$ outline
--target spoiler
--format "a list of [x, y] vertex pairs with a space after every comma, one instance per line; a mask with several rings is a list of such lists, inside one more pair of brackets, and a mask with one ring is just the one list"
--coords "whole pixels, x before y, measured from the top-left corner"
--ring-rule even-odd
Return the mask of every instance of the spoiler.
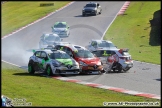
[[124, 52], [128, 52], [130, 50], [127, 48], [123, 48], [119, 49], [119, 51], [120, 53], [124, 51]]

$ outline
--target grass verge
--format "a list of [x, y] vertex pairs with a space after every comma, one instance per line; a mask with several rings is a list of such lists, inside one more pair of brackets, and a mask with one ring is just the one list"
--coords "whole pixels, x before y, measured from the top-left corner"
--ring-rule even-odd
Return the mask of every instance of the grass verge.
[[[37, 2], [27, 1], [11, 1], [7, 2], [4, 2], [6, 3], [2, 4], [2, 21], [1, 19], [2, 25], [2, 35], [0, 36], [4, 36], [24, 26], [33, 22], [38, 19], [43, 17], [48, 14], [55, 11], [69, 3], [71, 2], [69, 1], [41, 1]], [[43, 4], [54, 4], [46, 6], [48, 5], [40, 6]]]
[[[127, 94], [117, 93], [117, 92], [109, 91], [109, 90], [99, 89], [99, 88], [91, 88], [91, 87], [80, 85], [79, 84], [70, 83], [70, 82], [63, 82], [64, 81], [57, 80], [52, 78], [40, 77], [39, 73], [32, 76], [28, 74], [27, 71], [11, 65], [2, 62], [2, 71], [1, 71], [2, 78], [1, 88], [2, 87], [2, 94], [8, 96], [9, 98], [14, 99], [14, 98], [20, 98], [20, 99], [25, 98], [27, 100], [27, 102], [32, 102], [33, 106], [103, 106], [103, 102], [125, 102], [129, 100], [129, 102], [161, 102], [155, 99], [148, 99], [148, 98], [133, 96]], [[126, 11], [127, 15], [124, 16], [119, 16], [114, 22], [108, 31], [108, 33], [106, 34], [105, 39], [115, 38], [112, 40], [119, 47], [126, 47], [129, 46], [131, 55], [132, 55], [133, 59], [135, 59], [136, 60], [152, 62], [152, 63], [159, 63], [160, 60], [159, 58], [160, 57], [158, 52], [160, 47], [159, 46], [154, 46], [155, 47], [148, 45], [148, 39], [147, 39], [143, 42], [143, 40], [141, 40], [141, 42], [138, 39], [148, 38], [148, 34], [150, 32], [149, 29], [152, 29], [148, 27], [149, 24], [147, 25], [149, 19], [148, 18], [152, 18], [152, 15], [146, 18], [147, 15], [145, 16], [146, 13], [148, 14], [148, 10], [145, 10], [147, 12], [144, 14], [144, 12], [142, 10], [139, 9], [138, 12], [135, 11], [131, 11], [131, 8], [135, 7], [136, 5], [136, 8], [142, 8], [139, 6], [139, 4], [136, 4], [136, 2], [132, 2], [128, 10]], [[11, 2], [12, 1], [4, 3], [2, 6], [2, 36], [9, 34], [11, 32], [16, 30], [46, 15], [46, 14], [52, 12], [70, 2], [69, 1], [59, 2], [58, 1], [52, 2], [50, 1], [48, 3], [54, 3], [54, 6], [40, 7], [40, 5], [42, 2]], [[158, 2], [158, 5], [156, 1], [156, 5], [153, 2], [151, 2], [152, 4], [149, 4], [149, 7], [152, 7], [149, 13], [152, 13], [159, 9], [160, 2]], [[133, 14], [136, 14], [143, 13], [144, 15], [142, 16], [133, 16]], [[141, 38], [139, 38], [139, 34], [134, 35], [136, 32], [140, 32]], [[138, 55], [137, 51], [142, 51], [141, 55]], [[137, 25], [137, 27], [142, 27], [134, 29], [134, 25], [135, 24]], [[139, 30], [143, 30], [141, 28], [145, 27], [145, 32]], [[142, 52], [149, 52], [148, 55]], [[147, 44], [150, 49], [146, 49]], [[145, 26], [143, 25], [143, 20], [145, 22]], [[138, 50], [140, 44], [142, 47]], [[141, 17], [142, 21], [138, 21], [140, 18]], [[150, 55], [150, 50], [151, 50], [151, 54], [153, 52], [153, 54]], [[146, 31], [149, 31], [148, 33], [145, 33]], [[137, 25], [137, 22], [139, 22], [139, 24]], [[124, 41], [128, 39], [129, 41]], [[124, 34], [124, 33], [128, 33], [128, 34]], [[117, 41], [117, 39], [121, 39]], [[155, 44], [155, 42], [151, 42]], [[147, 7], [147, 9], [150, 9]], [[134, 18], [137, 18], [137, 19], [134, 19]], [[144, 19], [147, 19], [147, 20], [144, 20]], [[129, 29], [131, 32], [129, 32]], [[131, 35], [131, 37], [128, 36]], [[143, 42], [143, 44], [140, 43]], [[154, 57], [151, 56], [154, 55]], [[133, 25], [131, 23], [133, 23]], [[146, 29], [148, 27], [148, 29]]]
[[15, 66], [10, 65], [3, 62], [2, 63], [2, 70], [3, 70], [1, 74], [2, 76], [2, 94], [9, 97], [9, 98], [14, 99], [14, 98], [21, 99], [25, 98], [27, 103], [28, 102], [32, 102], [32, 106], [103, 106], [103, 102], [155, 102], [159, 102], [160, 105], [160, 100], [147, 98], [125, 94], [107, 90], [102, 89], [98, 88], [94, 88], [70, 82], [66, 82], [58, 80], [53, 78], [41, 77], [40, 74], [31, 75], [27, 73], [27, 71], [22, 69]]

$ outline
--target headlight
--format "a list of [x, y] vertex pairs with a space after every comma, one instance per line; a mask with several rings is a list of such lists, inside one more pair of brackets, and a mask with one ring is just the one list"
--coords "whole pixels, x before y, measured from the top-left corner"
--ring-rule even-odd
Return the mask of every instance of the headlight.
[[87, 64], [81, 61], [78, 63], [83, 66], [89, 66]]
[[62, 33], [66, 33], [66, 31], [61, 31]]
[[74, 66], [79, 66], [79, 63], [77, 62], [75, 62]]
[[101, 62], [98, 62], [97, 65], [101, 65]]

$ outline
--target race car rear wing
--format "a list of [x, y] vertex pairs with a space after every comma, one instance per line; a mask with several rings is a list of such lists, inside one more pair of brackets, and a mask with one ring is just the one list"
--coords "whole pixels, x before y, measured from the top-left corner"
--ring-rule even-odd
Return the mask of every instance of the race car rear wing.
[[119, 51], [122, 55], [122, 52], [128, 52], [130, 50], [127, 48], [123, 48], [119, 49]]

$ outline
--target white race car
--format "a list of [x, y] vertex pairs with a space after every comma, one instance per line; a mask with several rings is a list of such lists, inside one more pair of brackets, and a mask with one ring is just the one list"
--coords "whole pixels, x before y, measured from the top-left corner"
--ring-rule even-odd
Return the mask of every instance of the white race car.
[[[125, 49], [113, 49], [101, 48], [103, 49], [98, 49], [94, 51], [91, 52], [96, 55], [98, 57], [99, 57], [103, 65], [104, 65], [104, 69], [108, 72], [112, 70], [115, 72], [116, 71], [120, 72], [124, 71], [125, 72], [129, 70], [129, 69], [133, 67], [133, 61], [130, 54], [128, 53], [129, 49], [123, 48]], [[112, 58], [114, 59], [111, 59]]]

